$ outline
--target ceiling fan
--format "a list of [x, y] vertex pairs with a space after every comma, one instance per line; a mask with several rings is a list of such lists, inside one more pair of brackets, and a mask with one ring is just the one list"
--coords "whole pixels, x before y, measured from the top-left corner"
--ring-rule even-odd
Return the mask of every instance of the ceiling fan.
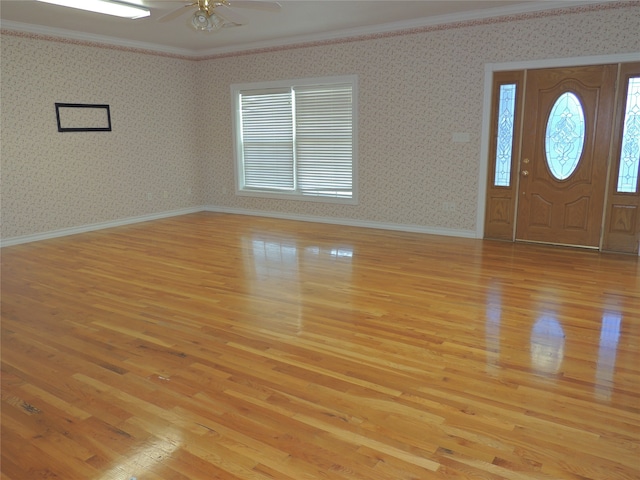
[[248, 19], [243, 15], [235, 10], [236, 7], [243, 8], [261, 9], [267, 11], [277, 12], [282, 8], [278, 2], [265, 0], [198, 0], [187, 3], [176, 9], [158, 18], [158, 22], [168, 22], [181, 16], [191, 9], [196, 8], [193, 12], [189, 23], [195, 30], [205, 32], [213, 32], [218, 30], [223, 27], [230, 27], [244, 25], [248, 23]]

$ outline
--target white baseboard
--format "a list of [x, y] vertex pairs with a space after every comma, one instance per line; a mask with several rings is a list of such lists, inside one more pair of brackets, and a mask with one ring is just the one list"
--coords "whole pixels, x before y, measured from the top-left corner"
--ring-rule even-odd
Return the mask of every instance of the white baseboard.
[[66, 236], [120, 226], [204, 211], [242, 215], [267, 217], [291, 220], [371, 228], [408, 232], [467, 238], [477, 238], [475, 230], [463, 230], [421, 226], [417, 225], [392, 224], [379, 222], [350, 219], [284, 213], [213, 206], [201, 206], [116, 220], [28, 235], [12, 237], [0, 240], [0, 247], [6, 247], [26, 243]]
[[243, 209], [213, 206], [205, 206], [203, 209], [210, 212], [225, 213], [243, 215], [267, 217], [289, 220], [313, 222], [369, 228], [418, 233], [467, 238], [478, 238], [475, 230], [467, 230], [453, 229], [415, 225], [397, 224], [350, 219], [293, 214], [286, 213]]
[[0, 240], [0, 247], [4, 247], [43, 240], [71, 235], [109, 228], [159, 219], [199, 212], [204, 210], [201, 207], [188, 208], [127, 218], [81, 226], [62, 229], [35, 234], [12, 237]]
[[[284, 213], [223, 207], [209, 205], [182, 209], [104, 222], [34, 234], [0, 239], [0, 248], [87, 232], [170, 217], [184, 215], [203, 211], [220, 213], [277, 218], [281, 219], [370, 228], [407, 232], [475, 239], [479, 237], [477, 231], [413, 225], [397, 224], [349, 219]], [[640, 248], [637, 255], [640, 256]]]

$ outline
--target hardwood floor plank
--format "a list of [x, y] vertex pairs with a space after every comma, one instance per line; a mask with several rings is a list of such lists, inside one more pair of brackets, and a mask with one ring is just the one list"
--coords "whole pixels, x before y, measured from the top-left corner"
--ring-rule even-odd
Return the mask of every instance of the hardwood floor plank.
[[640, 258], [574, 249], [455, 238], [221, 214], [200, 213], [9, 247], [2, 249], [1, 476], [9, 479], [182, 480], [302, 480], [549, 479], [623, 480], [640, 477]]

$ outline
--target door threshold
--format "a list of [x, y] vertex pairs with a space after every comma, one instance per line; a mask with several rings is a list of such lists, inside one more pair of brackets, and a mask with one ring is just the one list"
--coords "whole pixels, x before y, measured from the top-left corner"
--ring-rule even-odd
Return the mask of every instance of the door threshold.
[[541, 245], [557, 246], [560, 247], [576, 248], [599, 251], [600, 250], [598, 246], [591, 246], [570, 244], [551, 242], [540, 241], [530, 240], [516, 239], [515, 242], [518, 243], [527, 243]]

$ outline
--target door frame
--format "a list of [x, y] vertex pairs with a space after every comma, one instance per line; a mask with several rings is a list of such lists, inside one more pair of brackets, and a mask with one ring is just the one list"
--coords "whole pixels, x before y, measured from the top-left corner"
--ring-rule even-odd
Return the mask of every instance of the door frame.
[[[490, 139], [492, 104], [493, 76], [495, 72], [515, 70], [526, 70], [548, 68], [555, 68], [635, 62], [640, 61], [640, 52], [633, 53], [605, 55], [524, 61], [501, 63], [489, 63], [485, 64], [483, 107], [481, 139], [481, 147], [479, 171], [476, 222], [476, 238], [484, 238], [485, 215], [489, 161]], [[640, 257], [640, 247], [637, 253]]]

